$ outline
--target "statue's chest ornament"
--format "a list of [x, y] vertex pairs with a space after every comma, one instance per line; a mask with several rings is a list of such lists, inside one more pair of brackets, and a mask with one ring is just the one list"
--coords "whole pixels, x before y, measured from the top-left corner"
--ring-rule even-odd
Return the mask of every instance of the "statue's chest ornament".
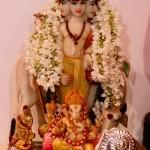
[[73, 41], [75, 46], [76, 44], [77, 46], [78, 42], [82, 36], [84, 32], [85, 28], [86, 22], [84, 21], [82, 29], [79, 35], [78, 34], [74, 34], [70, 31], [68, 23], [68, 21], [66, 21], [66, 28], [69, 36]]

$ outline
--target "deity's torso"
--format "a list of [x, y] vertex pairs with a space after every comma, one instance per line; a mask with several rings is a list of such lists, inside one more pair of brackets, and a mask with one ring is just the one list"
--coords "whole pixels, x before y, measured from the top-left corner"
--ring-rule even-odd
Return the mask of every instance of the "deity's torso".
[[85, 129], [89, 127], [90, 126], [90, 122], [89, 119], [83, 120], [79, 120], [77, 121], [69, 119], [65, 117], [64, 119], [63, 117], [63, 123], [65, 124], [66, 128], [66, 137], [68, 140], [75, 141], [80, 141], [84, 139], [85, 133]]
[[[85, 25], [85, 29], [84, 27], [83, 33], [81, 37], [78, 41], [78, 44], [74, 44], [74, 42], [70, 36], [69, 35], [68, 31], [67, 30], [67, 26], [65, 21], [61, 26], [60, 29], [61, 29], [62, 37], [62, 48], [65, 56], [67, 56], [75, 58], [83, 58], [83, 55], [85, 51], [84, 49], [84, 45], [88, 35], [91, 30], [90, 24], [86, 22]], [[68, 23], [68, 26], [71, 32], [74, 36], [79, 36], [82, 30], [83, 26], [83, 22], [81, 23], [79, 24], [81, 25], [75, 26], [76, 22], [74, 25], [73, 27], [73, 25]]]

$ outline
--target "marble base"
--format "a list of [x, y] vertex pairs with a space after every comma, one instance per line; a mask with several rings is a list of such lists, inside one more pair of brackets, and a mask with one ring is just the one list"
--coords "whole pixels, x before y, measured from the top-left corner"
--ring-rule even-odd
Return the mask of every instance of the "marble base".
[[[32, 150], [42, 150], [42, 142], [40, 141], [33, 141], [33, 146]], [[14, 150], [14, 148], [10, 148], [10, 149], [8, 147], [8, 145], [0, 145], [0, 150], [8, 150]]]

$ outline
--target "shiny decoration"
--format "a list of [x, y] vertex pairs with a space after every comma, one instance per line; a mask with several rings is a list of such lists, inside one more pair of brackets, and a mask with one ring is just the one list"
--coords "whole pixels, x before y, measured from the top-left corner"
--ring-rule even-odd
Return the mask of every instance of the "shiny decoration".
[[127, 130], [120, 130], [116, 128], [113, 128], [113, 129], [105, 131], [102, 136], [100, 141], [98, 145], [97, 145], [95, 150], [142, 150], [141, 146], [140, 146], [137, 142], [131, 135]]
[[18, 116], [16, 126], [15, 133], [12, 140], [13, 140], [14, 144], [15, 147], [20, 150], [27, 150], [31, 149], [33, 145], [32, 146], [32, 141], [35, 136], [35, 135], [32, 131], [33, 120], [30, 109], [28, 106], [24, 106], [23, 109], [22, 114], [21, 114]]

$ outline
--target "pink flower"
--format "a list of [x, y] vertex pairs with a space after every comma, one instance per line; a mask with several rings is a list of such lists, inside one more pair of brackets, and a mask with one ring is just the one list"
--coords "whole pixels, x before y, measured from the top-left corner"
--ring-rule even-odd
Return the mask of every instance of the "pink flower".
[[43, 144], [43, 150], [53, 150], [52, 147], [52, 140], [51, 133], [47, 133], [44, 135]]

